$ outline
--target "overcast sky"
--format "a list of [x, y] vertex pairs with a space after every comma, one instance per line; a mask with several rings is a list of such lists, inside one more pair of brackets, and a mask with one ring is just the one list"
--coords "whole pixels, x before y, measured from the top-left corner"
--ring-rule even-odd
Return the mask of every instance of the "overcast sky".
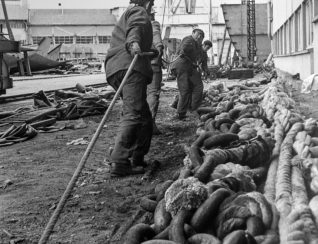
[[[121, 6], [128, 6], [129, 2], [129, 0], [29, 0], [29, 7], [32, 8], [41, 8], [39, 9], [48, 8], [59, 8], [63, 7], [64, 8], [89, 8], [93, 9], [100, 8], [111, 8]], [[60, 7], [59, 7], [59, 3], [61, 3], [61, 7]]]

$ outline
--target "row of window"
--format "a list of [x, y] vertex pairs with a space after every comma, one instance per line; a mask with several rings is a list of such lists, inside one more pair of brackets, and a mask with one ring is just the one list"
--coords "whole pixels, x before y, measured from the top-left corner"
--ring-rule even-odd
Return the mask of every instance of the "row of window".
[[[110, 43], [111, 37], [112, 36], [97, 36], [99, 37], [91, 36], [56, 36], [51, 38], [51, 44], [96, 44], [103, 44]], [[33, 41], [33, 44], [39, 44], [42, 39], [45, 36], [34, 36], [32, 37]]]
[[[10, 20], [10, 27], [14, 29], [24, 29], [25, 27], [25, 23], [20, 21], [18, 21]], [[4, 20], [0, 20], [0, 25], [4, 26], [2, 27], [5, 28], [6, 26], [6, 24]]]
[[273, 37], [274, 47], [274, 53], [277, 55], [286, 55], [306, 50], [308, 48], [312, 45], [314, 37], [313, 27], [313, 23], [314, 17], [318, 15], [318, 0], [305, 0], [302, 4], [277, 32], [275, 34]]

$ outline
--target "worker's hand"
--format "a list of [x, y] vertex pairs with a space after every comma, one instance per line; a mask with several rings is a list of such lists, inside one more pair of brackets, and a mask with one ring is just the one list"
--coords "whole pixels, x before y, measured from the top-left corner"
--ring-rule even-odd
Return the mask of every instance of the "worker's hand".
[[163, 47], [161, 46], [157, 48], [158, 53], [158, 57], [162, 57], [163, 55]]
[[152, 49], [149, 51], [153, 54], [148, 57], [151, 59], [153, 59], [158, 57], [159, 55], [159, 51], [156, 49]]
[[141, 52], [141, 50], [139, 44], [136, 42], [132, 42], [129, 47], [130, 54], [133, 56], [137, 55], [135, 54], [140, 54]]

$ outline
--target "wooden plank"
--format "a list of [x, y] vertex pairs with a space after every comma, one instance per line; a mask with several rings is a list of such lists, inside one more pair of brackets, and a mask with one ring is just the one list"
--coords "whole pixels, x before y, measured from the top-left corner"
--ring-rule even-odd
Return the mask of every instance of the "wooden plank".
[[19, 52], [20, 50], [20, 43], [16, 41], [2, 40], [0, 40], [0, 52]]

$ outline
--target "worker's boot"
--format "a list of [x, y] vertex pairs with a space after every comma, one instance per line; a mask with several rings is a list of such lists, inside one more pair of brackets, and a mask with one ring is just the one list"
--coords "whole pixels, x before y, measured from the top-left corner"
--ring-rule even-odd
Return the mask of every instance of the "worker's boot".
[[144, 159], [144, 156], [138, 156], [134, 155], [131, 160], [131, 164], [133, 168], [141, 167], [146, 168], [147, 166], [147, 164]]
[[144, 168], [142, 167], [132, 167], [132, 165], [131, 164], [127, 162], [127, 164], [119, 163], [113, 163], [111, 167], [111, 177], [123, 177], [131, 175], [144, 174], [145, 172]]

